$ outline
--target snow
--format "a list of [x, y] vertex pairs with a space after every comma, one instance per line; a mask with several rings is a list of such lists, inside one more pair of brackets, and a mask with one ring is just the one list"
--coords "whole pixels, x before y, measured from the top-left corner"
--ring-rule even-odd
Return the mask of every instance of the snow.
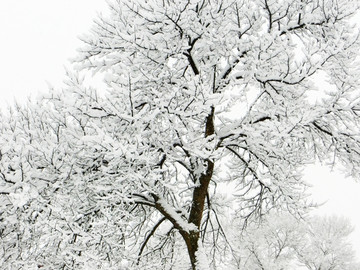
[[198, 230], [196, 226], [194, 224], [190, 223], [189, 223], [183, 218], [182, 218], [180, 214], [176, 212], [176, 210], [170, 205], [166, 202], [164, 198], [161, 198], [156, 202], [159, 203], [166, 213], [173, 218], [176, 223], [181, 227], [181, 229], [187, 232], [196, 231]]
[[14, 193], [9, 194], [8, 196], [10, 200], [14, 207], [18, 208], [22, 208], [25, 205], [31, 200], [36, 198], [38, 195], [38, 194], [35, 188], [31, 186], [27, 183], [25, 183], [20, 186], [23, 188], [18, 188], [22, 190], [21, 191]]

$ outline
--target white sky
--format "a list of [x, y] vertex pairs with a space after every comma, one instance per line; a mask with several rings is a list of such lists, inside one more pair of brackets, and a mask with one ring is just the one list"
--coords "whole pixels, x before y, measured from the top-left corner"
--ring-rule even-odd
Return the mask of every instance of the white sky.
[[59, 86], [63, 79], [65, 73], [64, 66], [68, 65], [68, 59], [76, 55], [76, 50], [81, 44], [78, 36], [87, 32], [98, 12], [107, 11], [107, 7], [104, 0], [0, 0], [0, 7], [0, 70], [0, 106], [13, 103], [14, 97], [20, 101], [25, 100], [29, 94], [36, 96], [36, 92], [48, 90], [47, 82], [54, 86]]
[[[0, 33], [1, 37], [0, 48], [0, 108], [14, 102], [14, 98], [21, 102], [25, 100], [28, 95], [36, 96], [38, 92], [44, 92], [48, 90], [47, 82], [56, 87], [60, 86], [65, 74], [64, 66], [69, 66], [68, 59], [76, 55], [76, 49], [81, 45], [78, 36], [88, 31], [97, 13], [108, 11], [104, 0], [0, 0]], [[358, 257], [360, 262], [360, 201], [360, 183], [356, 183], [353, 179], [345, 179], [338, 171], [332, 172], [327, 168], [316, 166], [311, 166], [306, 170], [305, 178], [314, 185], [313, 192], [313, 199], [318, 202], [328, 202], [316, 212], [323, 214], [334, 214], [348, 217], [356, 228], [352, 236], [353, 243], [356, 248]]]

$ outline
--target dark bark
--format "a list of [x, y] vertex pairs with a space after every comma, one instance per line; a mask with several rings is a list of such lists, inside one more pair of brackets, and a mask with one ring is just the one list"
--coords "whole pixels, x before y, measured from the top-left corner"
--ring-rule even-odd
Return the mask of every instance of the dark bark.
[[[184, 233], [183, 231], [182, 235], [186, 243], [192, 267], [193, 270], [196, 270], [196, 253], [198, 249], [198, 243], [200, 236], [200, 230], [201, 222], [203, 214], [205, 202], [209, 185], [213, 174], [214, 168], [214, 162], [209, 159], [205, 160], [207, 167], [206, 171], [199, 176], [198, 182], [193, 192], [192, 205], [190, 211], [188, 223], [192, 223], [196, 226], [197, 230]], [[215, 131], [214, 126], [214, 108], [211, 108], [211, 112], [209, 114], [206, 118], [205, 127], [205, 137], [213, 135]]]
[[196, 253], [198, 249], [198, 243], [200, 236], [200, 228], [205, 202], [206, 196], [208, 189], [209, 184], [213, 173], [214, 166], [214, 162], [207, 160], [207, 169], [205, 174], [202, 174], [199, 180], [200, 184], [195, 188], [193, 194], [192, 205], [189, 218], [189, 223], [195, 224], [198, 230], [196, 231], [190, 231], [187, 235], [185, 241], [187, 245], [189, 255], [193, 270], [196, 270]]

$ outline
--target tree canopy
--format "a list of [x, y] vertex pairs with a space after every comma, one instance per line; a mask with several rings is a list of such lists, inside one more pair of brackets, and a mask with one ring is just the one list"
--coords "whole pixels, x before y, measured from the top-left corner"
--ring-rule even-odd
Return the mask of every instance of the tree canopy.
[[[287, 211], [296, 217], [306, 213], [305, 191], [307, 186], [300, 174], [304, 166], [317, 160], [332, 164], [342, 163], [354, 178], [360, 177], [360, 156], [359, 35], [348, 22], [358, 9], [360, 1], [330, 0], [205, 0], [201, 1], [183, 0], [109, 0], [110, 16], [97, 18], [89, 34], [82, 37], [85, 44], [75, 61], [77, 71], [69, 71], [64, 89], [60, 91], [51, 91], [35, 103], [17, 107], [1, 118], [0, 155], [0, 231], [2, 246], [0, 265], [19, 269], [30, 266], [63, 269], [238, 269], [241, 258], [227, 235], [271, 211]], [[82, 76], [91, 73], [104, 77], [106, 92], [86, 82]], [[238, 220], [238, 226], [232, 227], [227, 220]]]

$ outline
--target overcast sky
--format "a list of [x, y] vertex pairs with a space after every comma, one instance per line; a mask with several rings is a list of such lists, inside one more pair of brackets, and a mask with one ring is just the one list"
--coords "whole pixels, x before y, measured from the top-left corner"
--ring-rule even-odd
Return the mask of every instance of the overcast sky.
[[68, 66], [68, 59], [75, 56], [76, 50], [81, 44], [78, 36], [87, 32], [91, 25], [93, 20], [99, 12], [106, 11], [105, 0], [0, 0], [0, 59], [1, 79], [0, 90], [1, 96], [0, 105], [13, 102], [14, 97], [21, 102], [30, 94], [35, 96], [37, 92], [47, 90], [47, 81], [56, 87], [64, 79], [64, 66]]
[[[14, 103], [14, 98], [23, 103], [28, 95], [36, 96], [38, 92], [44, 92], [48, 90], [47, 81], [56, 88], [60, 86], [65, 74], [64, 67], [69, 65], [68, 59], [76, 55], [76, 49], [81, 45], [78, 36], [88, 31], [96, 14], [108, 11], [104, 0], [0, 0], [0, 32], [1, 36], [0, 49], [0, 108]], [[356, 183], [353, 179], [344, 179], [343, 175], [337, 171], [330, 172], [328, 168], [316, 166], [310, 166], [305, 172], [305, 178], [314, 185], [313, 192], [313, 199], [318, 202], [328, 202], [317, 211], [322, 214], [333, 214], [342, 215], [349, 218], [356, 227], [355, 231], [352, 237], [360, 260], [360, 199], [360, 183]]]

